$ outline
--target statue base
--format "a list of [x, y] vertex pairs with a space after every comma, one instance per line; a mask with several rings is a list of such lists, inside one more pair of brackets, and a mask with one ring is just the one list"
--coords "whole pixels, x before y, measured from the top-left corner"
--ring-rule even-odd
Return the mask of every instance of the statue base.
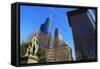
[[38, 59], [39, 60], [37, 56], [35, 55], [29, 55], [28, 58], [27, 64], [32, 63], [38, 63]]

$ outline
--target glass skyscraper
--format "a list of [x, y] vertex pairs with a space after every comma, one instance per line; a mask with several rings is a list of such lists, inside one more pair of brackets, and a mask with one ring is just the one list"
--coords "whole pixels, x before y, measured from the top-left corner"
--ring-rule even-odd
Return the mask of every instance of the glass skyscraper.
[[76, 60], [95, 60], [96, 58], [97, 53], [96, 52], [97, 48], [96, 50], [96, 35], [95, 26], [95, 22], [91, 16], [91, 13], [87, 10], [89, 9], [79, 9], [77, 10], [71, 11], [67, 13], [70, 27], [72, 28], [72, 32], [73, 36], [75, 49], [76, 55]]
[[40, 28], [41, 29], [39, 30], [45, 34], [50, 34], [51, 30], [51, 18], [49, 17], [47, 17], [44, 23], [45, 24], [41, 24]]

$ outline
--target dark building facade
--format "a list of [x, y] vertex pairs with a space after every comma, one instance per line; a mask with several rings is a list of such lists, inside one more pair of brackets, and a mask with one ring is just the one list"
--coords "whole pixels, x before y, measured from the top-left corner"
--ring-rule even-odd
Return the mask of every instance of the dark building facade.
[[57, 27], [55, 30], [54, 41], [54, 47], [58, 47], [59, 45], [59, 29]]
[[49, 48], [51, 35], [50, 36], [51, 30], [51, 18], [49, 17], [48, 16], [43, 24], [41, 24], [40, 29], [38, 35], [39, 33], [39, 37], [38, 38], [40, 43], [40, 47], [44, 49], [47, 48]]
[[49, 34], [51, 31], [51, 18], [49, 17], [47, 17], [44, 23], [45, 24], [41, 24], [40, 28], [41, 29], [39, 30], [45, 34]]
[[76, 60], [95, 60], [96, 58], [97, 53], [96, 52], [97, 48], [96, 47], [96, 32], [94, 27], [91, 21], [89, 11], [88, 13], [88, 9], [80, 9], [76, 10], [68, 12], [67, 13], [69, 21], [69, 24], [72, 29], [72, 31], [74, 42], [75, 49], [76, 55]]
[[41, 32], [45, 31], [44, 30], [44, 24], [41, 24], [40, 29]]

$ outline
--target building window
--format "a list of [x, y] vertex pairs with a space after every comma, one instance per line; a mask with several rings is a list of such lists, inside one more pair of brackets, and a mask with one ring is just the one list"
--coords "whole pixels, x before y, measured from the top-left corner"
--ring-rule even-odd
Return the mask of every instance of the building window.
[[92, 50], [90, 50], [89, 53], [90, 53], [90, 57], [92, 57]]
[[88, 54], [87, 49], [85, 53], [87, 58], [88, 58]]
[[93, 57], [95, 57], [95, 50], [93, 50]]

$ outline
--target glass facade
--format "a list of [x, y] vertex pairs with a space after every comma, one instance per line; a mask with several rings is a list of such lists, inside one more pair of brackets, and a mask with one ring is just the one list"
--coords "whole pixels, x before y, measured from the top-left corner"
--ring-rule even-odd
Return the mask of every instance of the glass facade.
[[76, 54], [76, 60], [93, 60], [96, 58], [95, 54], [96, 56], [96, 52], [93, 51], [96, 51], [95, 38], [95, 23], [91, 14], [92, 14], [94, 13], [89, 13], [91, 12], [87, 9], [77, 9], [79, 10], [75, 10], [73, 11], [68, 13], [70, 26], [71, 26], [73, 35], [74, 43]]

